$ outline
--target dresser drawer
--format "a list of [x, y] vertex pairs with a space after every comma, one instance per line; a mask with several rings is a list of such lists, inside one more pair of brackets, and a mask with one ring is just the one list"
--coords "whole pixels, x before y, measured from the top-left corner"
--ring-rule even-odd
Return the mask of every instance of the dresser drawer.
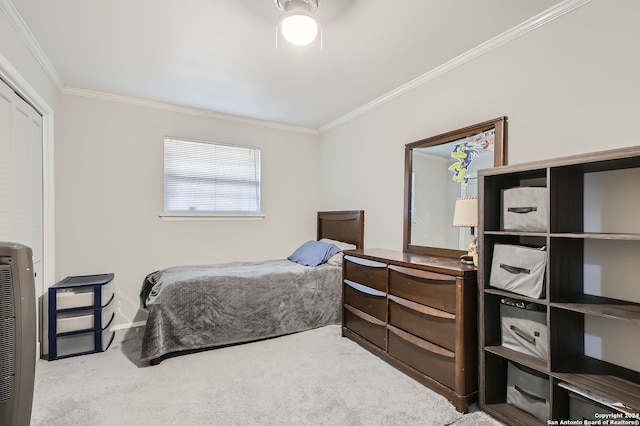
[[386, 321], [387, 315], [386, 293], [362, 285], [345, 279], [344, 284], [344, 303], [368, 314], [382, 321]]
[[455, 330], [455, 315], [394, 296], [389, 295], [389, 324], [450, 350], [455, 352], [455, 343], [456, 337]]
[[347, 255], [344, 258], [344, 278], [347, 280], [370, 287], [383, 292], [387, 292], [387, 279], [388, 275], [387, 270], [387, 264]]
[[456, 313], [456, 277], [452, 276], [409, 268], [391, 265], [389, 268], [389, 293], [396, 296], [452, 313]]
[[344, 326], [370, 342], [384, 350], [386, 347], [386, 332], [385, 323], [373, 317], [350, 306], [345, 305], [343, 311], [343, 316]]
[[388, 326], [388, 353], [392, 356], [433, 379], [450, 388], [455, 388], [455, 357], [454, 353], [445, 349], [425, 341], [392, 326]]

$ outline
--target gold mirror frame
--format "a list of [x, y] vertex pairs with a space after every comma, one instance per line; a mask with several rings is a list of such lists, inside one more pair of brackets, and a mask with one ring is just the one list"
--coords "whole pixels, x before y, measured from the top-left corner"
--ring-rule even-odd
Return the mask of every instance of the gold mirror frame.
[[[507, 142], [507, 116], [498, 118], [473, 125], [417, 141], [405, 145], [404, 221], [403, 240], [403, 251], [412, 253], [450, 257], [458, 257], [467, 251], [447, 248], [416, 245], [411, 245], [411, 216], [412, 194], [412, 168], [413, 158], [412, 153], [414, 148], [420, 148], [431, 147], [447, 143], [486, 131], [495, 130], [494, 141], [494, 167], [507, 164], [506, 156]], [[449, 222], [441, 226], [452, 226]]]

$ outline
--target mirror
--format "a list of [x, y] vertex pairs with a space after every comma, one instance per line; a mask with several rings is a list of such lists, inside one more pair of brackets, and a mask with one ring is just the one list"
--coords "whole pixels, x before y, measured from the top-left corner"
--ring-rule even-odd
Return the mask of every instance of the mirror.
[[478, 196], [477, 170], [506, 164], [507, 116], [495, 119], [411, 143], [405, 145], [405, 165], [404, 250], [410, 252], [452, 257], [456, 257], [467, 252], [470, 231], [469, 227], [453, 228], [453, 218], [455, 199], [462, 197]]

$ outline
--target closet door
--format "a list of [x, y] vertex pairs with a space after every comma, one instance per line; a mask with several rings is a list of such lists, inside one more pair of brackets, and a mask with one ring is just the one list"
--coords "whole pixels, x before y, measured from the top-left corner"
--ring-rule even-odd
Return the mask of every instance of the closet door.
[[0, 181], [2, 184], [0, 187], [0, 241], [11, 241], [12, 233], [12, 210], [11, 206], [12, 190], [10, 186], [11, 178], [11, 166], [12, 162], [11, 153], [11, 121], [13, 106], [13, 99], [15, 94], [4, 82], [0, 81]]
[[16, 242], [29, 246], [33, 252], [37, 301], [44, 295], [42, 266], [43, 256], [43, 209], [42, 154], [42, 118], [37, 111], [21, 98], [4, 82], [0, 80], [0, 241]]
[[31, 247], [33, 251], [34, 263], [42, 262], [43, 238], [42, 223], [43, 219], [42, 210], [42, 118], [32, 107], [16, 95], [13, 104], [11, 153], [12, 175], [11, 191], [12, 195], [12, 208], [13, 240]]

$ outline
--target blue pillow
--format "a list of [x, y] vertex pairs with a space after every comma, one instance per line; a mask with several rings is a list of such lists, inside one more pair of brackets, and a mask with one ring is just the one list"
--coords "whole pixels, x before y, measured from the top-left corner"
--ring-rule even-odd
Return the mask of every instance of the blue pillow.
[[340, 252], [340, 249], [334, 244], [311, 240], [305, 243], [295, 250], [293, 254], [286, 259], [307, 266], [317, 266], [328, 261], [332, 256]]

